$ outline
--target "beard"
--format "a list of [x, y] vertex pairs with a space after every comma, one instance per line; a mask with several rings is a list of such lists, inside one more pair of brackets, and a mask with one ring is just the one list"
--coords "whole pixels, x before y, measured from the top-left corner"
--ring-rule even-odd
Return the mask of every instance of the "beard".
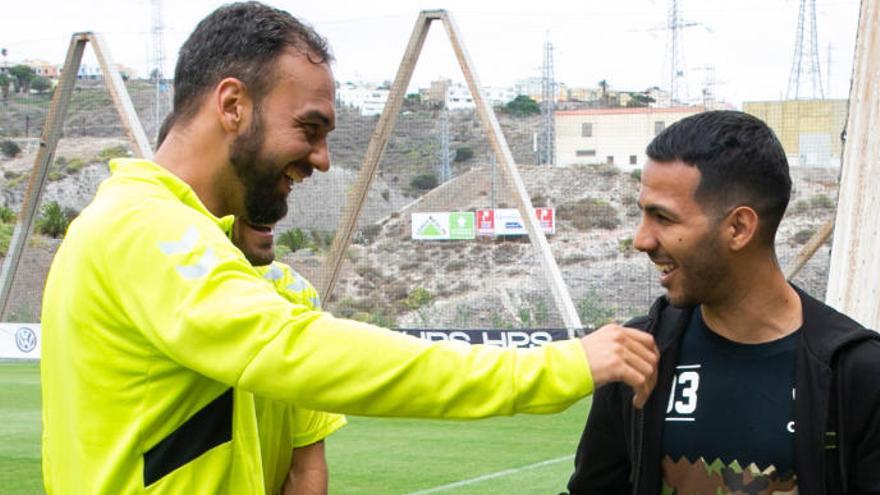
[[288, 208], [286, 193], [279, 191], [279, 184], [283, 179], [283, 167], [274, 167], [270, 157], [265, 156], [263, 148], [264, 140], [263, 120], [260, 110], [255, 107], [253, 124], [246, 133], [236, 138], [230, 148], [230, 161], [244, 188], [246, 217], [254, 225], [272, 225], [286, 216]]
[[694, 246], [698, 248], [693, 250], [684, 258], [678, 260], [681, 279], [678, 287], [667, 290], [667, 297], [672, 305], [678, 307], [686, 307], [698, 304], [705, 304], [714, 302], [719, 291], [724, 292], [724, 282], [727, 278], [728, 271], [725, 254], [722, 248], [718, 233], [711, 230]]

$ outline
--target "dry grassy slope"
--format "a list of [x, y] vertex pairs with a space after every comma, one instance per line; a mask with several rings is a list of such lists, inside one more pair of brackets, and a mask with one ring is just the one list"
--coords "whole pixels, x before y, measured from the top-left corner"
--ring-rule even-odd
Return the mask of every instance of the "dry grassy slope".
[[[410, 212], [469, 210], [489, 206], [490, 176], [484, 166], [461, 175], [386, 221], [372, 243], [352, 251], [332, 309], [347, 315], [370, 313], [398, 314], [398, 325], [446, 327], [517, 325], [528, 312], [532, 324], [561, 325], [533, 250], [525, 239], [441, 242], [411, 241]], [[609, 168], [588, 166], [564, 168], [520, 166], [521, 173], [533, 201], [558, 208], [558, 234], [549, 237], [551, 248], [576, 304], [587, 299], [598, 302], [599, 309], [587, 307], [587, 313], [607, 316], [606, 309], [621, 319], [642, 312], [653, 299], [662, 293], [655, 270], [645, 258], [628, 248], [640, 215], [637, 206], [638, 182], [631, 176]], [[807, 235], [833, 216], [833, 209], [814, 206], [836, 197], [836, 176], [833, 171], [794, 169], [795, 190], [790, 211], [780, 229], [777, 246], [783, 267], [802, 245]], [[823, 293], [828, 250], [821, 250], [796, 281], [819, 296]], [[601, 210], [616, 217], [619, 223], [613, 228], [582, 228], [580, 215], [588, 215], [592, 210], [577, 209], [586, 200], [603, 202], [612, 208]], [[435, 301], [414, 311], [406, 305], [406, 294], [423, 287], [436, 297]], [[510, 195], [501, 195], [497, 202], [513, 206]], [[537, 322], [536, 315], [548, 313]]]

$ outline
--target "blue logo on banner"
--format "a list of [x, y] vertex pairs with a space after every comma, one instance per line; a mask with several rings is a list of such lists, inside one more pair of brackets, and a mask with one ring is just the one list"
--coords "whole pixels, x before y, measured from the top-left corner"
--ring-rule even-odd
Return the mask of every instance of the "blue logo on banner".
[[21, 327], [16, 331], [15, 338], [16, 345], [21, 352], [28, 353], [34, 350], [37, 344], [37, 337], [34, 331], [27, 327]]

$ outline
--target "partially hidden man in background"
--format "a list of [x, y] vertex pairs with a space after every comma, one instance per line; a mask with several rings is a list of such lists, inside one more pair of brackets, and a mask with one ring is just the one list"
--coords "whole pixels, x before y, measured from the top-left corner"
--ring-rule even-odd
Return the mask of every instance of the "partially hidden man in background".
[[877, 335], [786, 282], [775, 255], [774, 238], [790, 198], [791, 184], [786, 156], [775, 134], [759, 119], [740, 112], [714, 110], [683, 119], [657, 135], [647, 148], [648, 162], [642, 173], [639, 203], [643, 213], [633, 244], [656, 264], [667, 294], [656, 301], [647, 316], [629, 322], [654, 336], [661, 351], [657, 387], [642, 411], [630, 407], [631, 392], [614, 384], [597, 391], [577, 452], [575, 471], [569, 482], [570, 494], [793, 494], [880, 494], [880, 342]]
[[287, 198], [294, 184], [330, 167], [326, 136], [335, 127], [334, 84], [325, 41], [286, 12], [250, 2], [223, 6], [201, 21], [181, 48], [175, 73], [173, 123], [153, 162], [136, 159], [112, 160], [110, 178], [101, 184], [93, 202], [74, 220], [54, 259], [45, 288], [42, 319], [44, 338], [41, 363], [44, 481], [48, 494], [207, 493], [253, 494], [272, 493], [278, 488], [267, 485], [260, 450], [261, 425], [254, 404], [261, 399], [285, 402], [310, 410], [364, 415], [451, 418], [475, 418], [521, 412], [550, 413], [565, 409], [604, 383], [622, 379], [636, 390], [634, 401], [640, 407], [650, 394], [658, 354], [650, 334], [610, 324], [585, 337], [532, 349], [511, 349], [428, 342], [313, 310], [279, 295], [228, 238], [235, 214], [258, 226], [272, 225], [287, 213]]
[[[347, 423], [342, 415], [306, 409], [283, 401], [271, 400], [255, 396], [255, 409], [259, 429], [261, 458], [266, 487], [277, 491], [280, 486], [282, 495], [318, 495], [327, 493], [329, 475], [324, 448], [324, 439]], [[232, 240], [250, 262], [275, 289], [279, 294], [291, 302], [313, 310], [321, 310], [320, 297], [312, 284], [289, 266], [275, 260], [273, 229], [267, 226], [253, 226], [241, 217], [237, 217], [232, 232]]]

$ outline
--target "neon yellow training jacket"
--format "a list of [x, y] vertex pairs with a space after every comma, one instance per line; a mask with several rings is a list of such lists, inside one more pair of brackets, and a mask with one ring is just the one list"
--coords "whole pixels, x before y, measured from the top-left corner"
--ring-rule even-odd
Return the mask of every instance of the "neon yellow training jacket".
[[[283, 401], [269, 400], [258, 396], [254, 398], [259, 435], [261, 458], [266, 495], [274, 495], [280, 491], [286, 481], [291, 465], [293, 449], [310, 445], [324, 439], [346, 424], [345, 416], [337, 414], [310, 410]], [[273, 285], [277, 293], [294, 303], [303, 305], [312, 310], [320, 310], [320, 300], [316, 290], [309, 281], [285, 264], [276, 261], [267, 266], [256, 268], [265, 281]]]
[[54, 259], [45, 288], [42, 314], [43, 470], [48, 494], [210, 493], [215, 494], [265, 494], [254, 396], [290, 403], [308, 409], [361, 415], [448, 418], [473, 418], [521, 412], [544, 413], [559, 412], [593, 390], [591, 375], [579, 342], [567, 341], [525, 351], [452, 343], [432, 343], [295, 305], [274, 291], [226, 236], [233, 218], [216, 218], [206, 209], [189, 186], [156, 163], [125, 158], [111, 162], [112, 176], [101, 185], [92, 203], [75, 219]]

